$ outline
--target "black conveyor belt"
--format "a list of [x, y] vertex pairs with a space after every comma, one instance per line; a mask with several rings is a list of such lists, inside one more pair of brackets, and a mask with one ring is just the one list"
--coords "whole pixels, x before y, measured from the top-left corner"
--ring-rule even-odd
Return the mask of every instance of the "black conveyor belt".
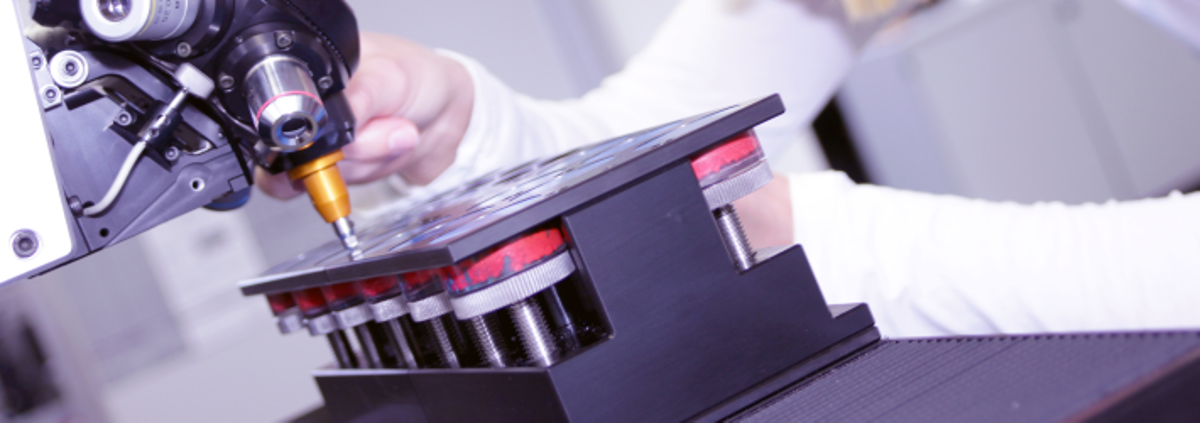
[[1200, 333], [1132, 333], [1128, 334], [1098, 334], [947, 338], [916, 340], [882, 341], [871, 349], [825, 371], [736, 416], [733, 420], [750, 422], [903, 421], [933, 422], [958, 421], [982, 422], [1059, 421], [1078, 415], [1135, 383], [1146, 380], [1175, 362], [1191, 357], [1200, 346]]

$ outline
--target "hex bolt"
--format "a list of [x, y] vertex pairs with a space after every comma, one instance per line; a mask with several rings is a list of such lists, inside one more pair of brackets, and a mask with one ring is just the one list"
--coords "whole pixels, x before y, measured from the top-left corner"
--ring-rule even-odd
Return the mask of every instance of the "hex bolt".
[[33, 53], [30, 58], [30, 64], [34, 70], [39, 70], [43, 67], [44, 63], [44, 56], [39, 53]]
[[21, 258], [27, 258], [33, 256], [37, 251], [39, 247], [38, 239], [36, 235], [33, 231], [26, 229], [22, 229], [13, 234], [12, 239], [12, 246], [15, 254]]
[[218, 83], [220, 87], [224, 90], [228, 91], [232, 89], [236, 83], [233, 77], [223, 74], [218, 77]]
[[119, 112], [115, 119], [116, 123], [121, 126], [128, 126], [133, 122], [133, 118], [131, 114], [127, 111], [121, 110], [123, 111]]
[[193, 47], [188, 42], [184, 41], [180, 41], [176, 46], [175, 50], [175, 54], [179, 57], [184, 58], [191, 56], [193, 52]]
[[288, 31], [280, 31], [275, 33], [275, 39], [277, 47], [284, 49], [288, 49], [293, 45], [294, 41], [293, 35]]
[[164, 153], [164, 157], [169, 161], [174, 161], [179, 158], [180, 152], [178, 148], [174, 146], [171, 146], [166, 149]]
[[320, 89], [324, 91], [329, 89], [333, 85], [333, 81], [330, 76], [326, 75], [318, 79], [317, 84]]

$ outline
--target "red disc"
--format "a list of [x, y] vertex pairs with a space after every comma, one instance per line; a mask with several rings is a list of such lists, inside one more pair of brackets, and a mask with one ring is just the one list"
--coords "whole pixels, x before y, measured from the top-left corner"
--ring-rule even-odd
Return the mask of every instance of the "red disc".
[[451, 269], [452, 282], [447, 286], [452, 293], [461, 293], [468, 290], [481, 288], [504, 279], [565, 249], [566, 243], [562, 232], [557, 228], [548, 228], [534, 231], [515, 240], [490, 249], [460, 262]]
[[367, 279], [360, 282], [360, 287], [362, 292], [366, 297], [374, 299], [379, 297], [388, 296], [399, 293], [399, 285], [397, 276], [389, 276], [391, 275]]
[[754, 156], [760, 149], [759, 143], [753, 131], [746, 131], [736, 136], [713, 149], [692, 160], [692, 166], [697, 179], [701, 180], [717, 173], [733, 164], [737, 164], [746, 159]]
[[294, 297], [300, 308], [306, 315], [323, 313], [328, 305], [320, 288], [310, 288], [299, 291], [293, 293]]
[[278, 315], [296, 306], [296, 301], [292, 294], [287, 292], [283, 293], [269, 294], [266, 297], [273, 315]]

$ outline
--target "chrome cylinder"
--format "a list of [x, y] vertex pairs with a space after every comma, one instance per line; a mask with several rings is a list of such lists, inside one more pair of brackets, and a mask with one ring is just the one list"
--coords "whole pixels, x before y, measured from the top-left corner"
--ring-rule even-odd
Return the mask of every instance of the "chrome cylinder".
[[80, 0], [80, 11], [89, 30], [100, 38], [110, 42], [143, 41], [165, 40], [178, 37], [192, 27], [199, 12], [199, 6], [203, 0]]
[[400, 355], [401, 363], [405, 368], [414, 369], [419, 367], [412, 349], [409, 344], [407, 332], [401, 322], [403, 317], [389, 320], [385, 323], [389, 337]]
[[306, 65], [298, 59], [283, 55], [271, 55], [259, 62], [248, 71], [245, 78], [244, 91], [249, 109], [260, 137], [271, 150], [284, 152], [291, 152], [303, 149], [314, 141], [327, 120], [326, 110]]
[[558, 349], [545, 321], [541, 308], [531, 297], [518, 302], [508, 307], [522, 344], [529, 358], [536, 366], [547, 367], [554, 363], [559, 353]]
[[492, 315], [484, 315], [475, 317], [467, 320], [466, 323], [470, 330], [477, 349], [479, 354], [487, 366], [493, 368], [502, 368], [509, 367], [509, 361], [496, 331]]
[[743, 229], [739, 218], [732, 204], [727, 204], [714, 211], [718, 225], [729, 251], [735, 262], [738, 269], [744, 271], [753, 267], [758, 262], [755, 253]]
[[437, 346], [436, 352], [438, 359], [445, 368], [460, 368], [461, 366], [448, 333], [441, 318], [435, 318], [427, 322], [434, 335]]

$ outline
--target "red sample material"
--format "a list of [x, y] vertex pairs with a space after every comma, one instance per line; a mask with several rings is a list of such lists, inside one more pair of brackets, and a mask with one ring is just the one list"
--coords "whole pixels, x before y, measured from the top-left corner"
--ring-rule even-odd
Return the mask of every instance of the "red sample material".
[[273, 315], [277, 316], [294, 307], [297, 305], [292, 293], [287, 292], [283, 293], [269, 294], [266, 297]]
[[327, 311], [327, 303], [323, 294], [320, 288], [310, 288], [294, 292], [293, 295], [301, 310], [307, 316], [311, 316], [317, 314], [321, 314]]
[[399, 285], [398, 276], [388, 276], [376, 277], [360, 281], [360, 287], [363, 295], [371, 299], [388, 296], [399, 293]]
[[566, 243], [562, 233], [557, 227], [537, 230], [512, 241], [490, 249], [460, 262], [452, 267], [450, 276], [452, 279], [447, 286], [451, 293], [461, 293], [468, 290], [482, 288], [506, 278], [565, 249]]
[[746, 131], [736, 136], [713, 149], [692, 160], [692, 167], [697, 178], [701, 180], [717, 173], [731, 165], [738, 164], [743, 160], [754, 156], [760, 149], [759, 143], [753, 131]]

